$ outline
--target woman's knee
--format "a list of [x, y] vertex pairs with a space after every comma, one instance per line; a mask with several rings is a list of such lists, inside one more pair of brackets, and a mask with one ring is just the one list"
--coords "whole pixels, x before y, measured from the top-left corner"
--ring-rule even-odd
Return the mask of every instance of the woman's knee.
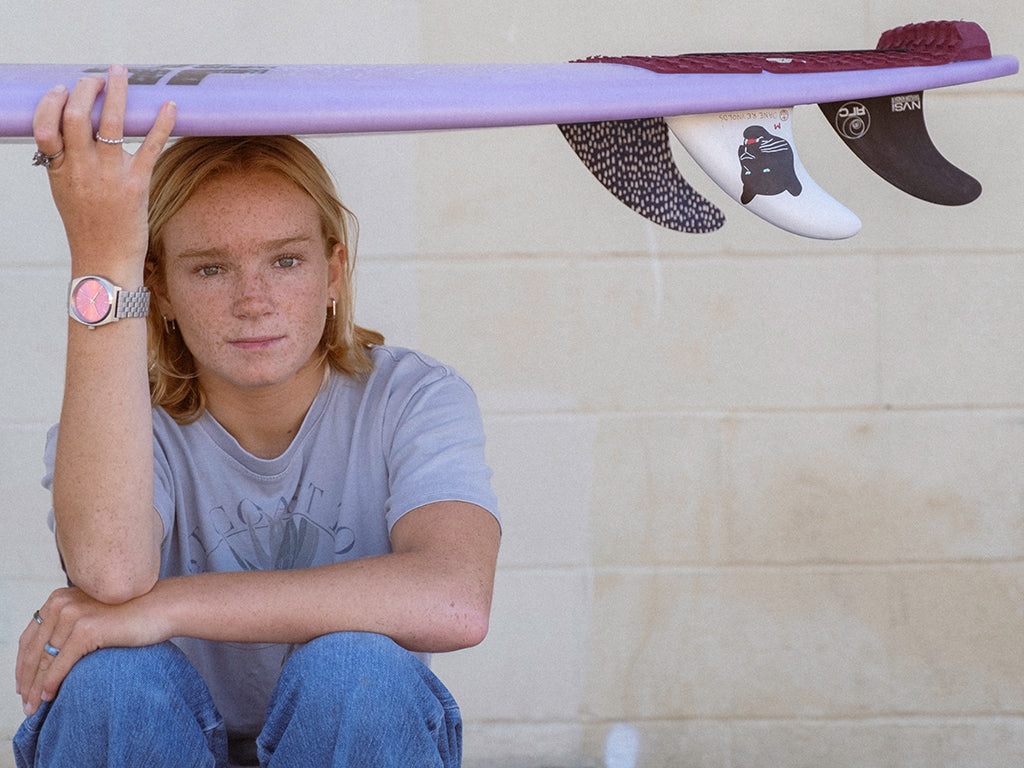
[[140, 686], [144, 689], [151, 687], [150, 682], [156, 682], [170, 674], [176, 665], [177, 649], [169, 644], [136, 648], [110, 648], [98, 650], [85, 656], [76, 663], [62, 683], [60, 697], [66, 699], [72, 696], [100, 701], [96, 703], [109, 701], [109, 693], [113, 691], [128, 693]]
[[64, 708], [69, 707], [80, 713], [104, 719], [113, 711], [131, 709], [142, 711], [155, 711], [181, 700], [195, 707], [204, 707], [209, 699], [209, 693], [202, 679], [181, 651], [170, 642], [157, 645], [134, 648], [107, 648], [88, 654], [77, 662], [63, 682], [56, 700]]
[[[360, 764], [387, 765], [436, 765], [439, 755], [459, 755], [461, 748], [461, 721], [458, 708], [448, 691], [420, 660], [385, 636], [373, 634], [342, 633], [323, 636], [298, 649], [287, 662], [269, 706], [265, 728], [259, 739], [260, 753], [265, 761], [272, 755], [287, 756], [295, 749], [307, 753], [312, 743], [322, 745], [333, 758], [324, 757], [324, 765], [340, 759], [340, 764], [351, 764], [346, 756], [362, 756]], [[446, 758], [439, 764], [458, 765]]]
[[[14, 742], [20, 765], [34, 765], [39, 755], [48, 755], [46, 764], [71, 765], [148, 765], [183, 764], [176, 760], [187, 754], [195, 765], [214, 765], [218, 755], [226, 755], [226, 734], [206, 685], [181, 651], [168, 642], [154, 647], [101, 649], [80, 659], [66, 677], [52, 705], [24, 723]], [[70, 758], [84, 749], [91, 762]]]
[[366, 675], [376, 675], [382, 672], [400, 672], [407, 669], [412, 670], [420, 664], [419, 659], [384, 635], [362, 632], [339, 632], [311, 640], [293, 653], [285, 668], [285, 673], [298, 675], [302, 680], [311, 678], [321, 681], [332, 679], [328, 684], [335, 684], [346, 680], [352, 682], [365, 681]]
[[417, 688], [430, 672], [416, 657], [389, 638], [380, 634], [347, 632], [326, 635], [315, 639], [294, 652], [285, 666], [278, 687], [279, 694], [289, 690], [293, 695], [300, 692], [311, 694], [319, 701], [332, 700], [338, 702], [352, 699], [402, 696], [403, 691]]

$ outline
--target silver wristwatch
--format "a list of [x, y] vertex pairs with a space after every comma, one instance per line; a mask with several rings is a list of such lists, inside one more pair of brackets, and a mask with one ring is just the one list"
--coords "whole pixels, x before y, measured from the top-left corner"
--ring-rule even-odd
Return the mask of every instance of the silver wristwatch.
[[69, 314], [71, 318], [91, 328], [117, 321], [126, 318], [142, 318], [148, 315], [150, 296], [148, 288], [142, 287], [136, 291], [127, 291], [104, 278], [92, 275], [75, 278], [70, 283], [68, 297]]

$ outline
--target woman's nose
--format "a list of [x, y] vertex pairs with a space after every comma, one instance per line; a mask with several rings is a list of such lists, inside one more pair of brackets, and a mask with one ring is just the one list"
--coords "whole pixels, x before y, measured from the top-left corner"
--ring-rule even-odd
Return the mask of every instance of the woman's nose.
[[265, 313], [273, 308], [273, 297], [266, 279], [256, 271], [246, 271], [239, 273], [236, 284], [233, 309], [237, 315], [242, 316], [259, 315]]

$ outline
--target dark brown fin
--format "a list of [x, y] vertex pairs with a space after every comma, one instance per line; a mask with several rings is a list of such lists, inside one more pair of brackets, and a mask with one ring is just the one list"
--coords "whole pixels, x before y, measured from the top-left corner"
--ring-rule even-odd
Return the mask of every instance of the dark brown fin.
[[834, 129], [858, 157], [877, 174], [902, 191], [926, 201], [943, 205], [962, 205], [972, 202], [981, 194], [981, 186], [978, 181], [949, 162], [934, 146], [926, 129], [923, 111], [923, 92], [818, 104]]

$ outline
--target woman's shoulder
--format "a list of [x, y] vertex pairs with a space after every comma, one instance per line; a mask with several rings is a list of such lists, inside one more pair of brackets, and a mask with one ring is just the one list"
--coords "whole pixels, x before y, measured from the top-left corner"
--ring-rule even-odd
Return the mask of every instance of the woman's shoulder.
[[[393, 408], [414, 399], [426, 398], [435, 403], [439, 397], [444, 401], [475, 401], [475, 393], [465, 379], [450, 365], [441, 362], [429, 355], [413, 349], [395, 346], [380, 345], [372, 348], [371, 354], [374, 364], [373, 370], [363, 382], [354, 385], [362, 403], [376, 403]], [[336, 382], [336, 386], [351, 387], [354, 383], [350, 381], [343, 384]]]
[[461, 376], [449, 365], [441, 362], [431, 356], [417, 350], [397, 346], [379, 345], [373, 347], [370, 352], [374, 365], [370, 378], [379, 382], [389, 382], [393, 385], [400, 382], [417, 382], [421, 384], [442, 379], [450, 378], [461, 380]]
[[374, 362], [375, 369], [382, 366], [394, 368], [400, 366], [418, 367], [426, 369], [438, 369], [450, 371], [450, 367], [429, 355], [417, 350], [400, 346], [388, 345], [376, 345], [371, 348], [370, 355]]

